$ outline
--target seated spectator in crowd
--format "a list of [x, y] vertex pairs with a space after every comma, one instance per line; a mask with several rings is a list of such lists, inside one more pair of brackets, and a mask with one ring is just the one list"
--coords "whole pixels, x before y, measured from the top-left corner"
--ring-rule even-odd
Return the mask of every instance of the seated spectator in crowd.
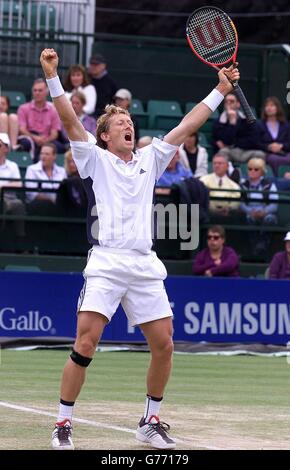
[[51, 189], [55, 190], [54, 192], [27, 192], [26, 195], [27, 202], [38, 201], [38, 202], [47, 201], [54, 205], [56, 198], [56, 190], [59, 188], [60, 182], [67, 176], [64, 168], [56, 165], [56, 148], [54, 144], [50, 143], [42, 146], [40, 153], [40, 159], [38, 163], [28, 166], [25, 177], [26, 181], [28, 179], [42, 181], [46, 181], [40, 185], [36, 182], [25, 182], [25, 186], [28, 188], [34, 188], [41, 187], [41, 189]]
[[193, 133], [191, 136], [186, 138], [184, 143], [179, 147], [180, 162], [184, 165], [184, 167], [191, 170], [194, 177], [198, 178], [207, 174], [208, 174], [208, 154], [206, 149], [198, 144], [198, 133]]
[[144, 137], [139, 138], [137, 142], [136, 148], [139, 149], [151, 144], [153, 139], [152, 138], [151, 136], [142, 136]]
[[213, 139], [215, 148], [214, 151], [222, 150], [229, 158], [232, 161], [241, 163], [246, 162], [253, 157], [265, 158], [265, 154], [262, 150], [257, 150], [258, 146], [257, 128], [255, 124], [248, 124], [244, 115], [240, 108], [240, 103], [235, 94], [229, 93], [224, 100], [224, 110], [219, 117], [213, 124]]
[[[244, 191], [243, 199], [246, 201], [241, 204], [241, 209], [245, 214], [248, 223], [254, 225], [272, 225], [277, 224], [277, 213], [278, 207], [277, 202], [279, 197], [277, 193], [277, 189], [275, 184], [265, 177], [266, 168], [265, 161], [259, 158], [253, 158], [248, 161], [248, 178], [242, 182], [241, 186]], [[257, 231], [251, 231], [248, 237], [251, 255], [263, 255], [267, 252], [271, 239], [270, 234], [262, 230]]]
[[183, 179], [193, 177], [191, 170], [185, 168], [179, 161], [179, 151], [177, 151], [175, 155], [158, 181], [157, 180], [156, 186], [170, 186], [174, 184], [179, 184]]
[[17, 114], [13, 113], [9, 113], [10, 101], [7, 96], [0, 96], [0, 133], [4, 133], [8, 134], [10, 141], [12, 151], [13, 150], [17, 150], [18, 146], [17, 142], [19, 130], [18, 119]]
[[[77, 91], [72, 94], [70, 99], [74, 110], [77, 116], [82, 123], [85, 129], [89, 132], [95, 136], [96, 134], [96, 122], [95, 118], [84, 113], [84, 106], [86, 102], [86, 96], [81, 92]], [[66, 132], [62, 124], [61, 134], [62, 134], [63, 141], [69, 145], [69, 140]]]
[[268, 97], [265, 102], [262, 111], [262, 118], [257, 125], [259, 133], [258, 141], [260, 149], [267, 153], [266, 160], [271, 167], [275, 176], [278, 176], [278, 169], [280, 165], [290, 165], [290, 125], [286, 120], [284, 111], [280, 102], [277, 97]]
[[[244, 196], [247, 202], [241, 204], [241, 209], [246, 215], [248, 223], [273, 224], [277, 224], [277, 212], [278, 206], [276, 202], [279, 198], [275, 184], [265, 177], [266, 169], [264, 160], [257, 158], [253, 158], [248, 161], [248, 178], [241, 183], [242, 190], [245, 190]], [[267, 201], [263, 201], [266, 196]]]
[[288, 231], [284, 239], [285, 243], [285, 250], [281, 252], [276, 253], [273, 258], [270, 264], [269, 271], [269, 279], [290, 279], [290, 231]]
[[[132, 101], [132, 95], [130, 91], [126, 89], [119, 89], [115, 94], [113, 98], [113, 102], [115, 105], [120, 107], [128, 111], [131, 105]], [[136, 118], [133, 114], [130, 113], [131, 119], [133, 123], [134, 127], [135, 135], [135, 141], [137, 142], [139, 139], [139, 126], [138, 122]]]
[[199, 219], [200, 223], [209, 223], [209, 216], [208, 212], [209, 208], [209, 192], [207, 187], [199, 179], [194, 177], [190, 177], [185, 179], [179, 183], [179, 200], [180, 204], [186, 204], [188, 216], [191, 217], [191, 205], [196, 203], [199, 207]]
[[[213, 173], [201, 177], [200, 181], [204, 183], [206, 187], [210, 189], [209, 197], [217, 197], [221, 199], [210, 200], [210, 204], [209, 209], [212, 214], [224, 217], [228, 216], [235, 212], [239, 209], [240, 202], [228, 200], [231, 199], [240, 199], [241, 193], [236, 191], [232, 192], [222, 190], [239, 190], [240, 186], [229, 178], [228, 173], [228, 169], [229, 165], [227, 156], [223, 154], [217, 153], [213, 158]], [[216, 192], [212, 190], [216, 188]]]
[[88, 202], [86, 192], [83, 184], [78, 172], [77, 168], [73, 159], [71, 150], [68, 150], [65, 155], [65, 167], [67, 178], [62, 181], [59, 187], [57, 194], [57, 198], [56, 203], [58, 211], [63, 215], [74, 217], [85, 217], [86, 215]]
[[83, 110], [84, 113], [89, 115], [94, 113], [96, 105], [97, 100], [97, 96], [95, 87], [91, 84], [87, 73], [85, 67], [77, 64], [70, 67], [66, 77], [64, 81], [64, 86], [65, 94], [69, 100], [74, 92], [75, 93], [77, 91], [82, 93], [85, 97], [85, 102]]
[[[21, 179], [20, 171], [18, 165], [7, 158], [10, 146], [10, 142], [8, 134], [4, 133], [0, 133], [0, 195], [2, 188], [10, 187], [22, 187], [22, 181], [10, 181], [10, 178], [17, 179]], [[20, 216], [25, 214], [25, 208], [23, 203], [17, 196], [15, 192], [9, 190], [4, 192], [4, 212], [8, 214]], [[24, 221], [19, 220], [14, 222], [14, 228], [16, 236], [19, 238], [25, 237], [25, 232]], [[7, 180], [2, 180], [2, 178], [7, 178]]]
[[234, 249], [225, 245], [225, 231], [223, 227], [219, 225], [216, 225], [209, 228], [207, 234], [207, 247], [199, 252], [196, 256], [193, 262], [193, 273], [197, 275], [201, 275], [209, 277], [239, 277], [239, 258]]
[[103, 112], [107, 104], [111, 104], [114, 96], [118, 88], [117, 87], [115, 82], [109, 74], [107, 70], [106, 59], [100, 54], [96, 54], [91, 57], [89, 62], [88, 73], [91, 80], [91, 83], [95, 88], [97, 96], [97, 103], [94, 112], [94, 117], [98, 118]]
[[44, 79], [40, 78], [36, 80], [35, 79], [32, 90], [33, 100], [20, 106], [18, 109], [19, 131], [21, 135], [19, 136], [18, 141], [21, 147], [21, 150], [30, 151], [34, 162], [37, 162], [39, 158], [40, 149], [44, 144], [51, 143], [55, 144], [58, 153], [63, 153], [65, 150], [65, 146], [59, 139], [59, 135], [61, 128], [61, 123], [57, 112], [53, 104], [47, 101], [48, 90], [47, 85]]

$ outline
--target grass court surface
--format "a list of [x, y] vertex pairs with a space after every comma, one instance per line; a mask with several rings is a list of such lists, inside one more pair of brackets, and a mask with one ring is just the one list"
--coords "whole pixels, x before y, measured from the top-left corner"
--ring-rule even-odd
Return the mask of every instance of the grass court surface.
[[[177, 439], [177, 449], [290, 449], [290, 366], [285, 358], [238, 356], [202, 356], [177, 353], [174, 357], [174, 368], [161, 410], [161, 419], [171, 424], [171, 436]], [[150, 449], [145, 445], [135, 440], [134, 433], [144, 408], [145, 394], [145, 375], [150, 355], [144, 352], [103, 352], [97, 353], [88, 370], [86, 383], [76, 404], [74, 416], [74, 442], [77, 449], [129, 450]], [[0, 372], [0, 411], [1, 433], [0, 449], [50, 449], [50, 438], [58, 407], [60, 378], [63, 366], [68, 356], [68, 351], [39, 350], [35, 351], [18, 351], [2, 350]]]

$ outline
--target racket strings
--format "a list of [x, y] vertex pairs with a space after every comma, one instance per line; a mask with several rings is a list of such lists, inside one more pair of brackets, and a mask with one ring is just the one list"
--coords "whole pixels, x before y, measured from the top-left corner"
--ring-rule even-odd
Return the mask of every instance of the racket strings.
[[194, 13], [188, 21], [187, 26], [187, 35], [197, 54], [206, 61], [213, 64], [222, 64], [228, 62], [233, 56], [236, 49], [237, 41], [236, 32], [229, 17], [222, 12], [213, 8], [202, 8]]

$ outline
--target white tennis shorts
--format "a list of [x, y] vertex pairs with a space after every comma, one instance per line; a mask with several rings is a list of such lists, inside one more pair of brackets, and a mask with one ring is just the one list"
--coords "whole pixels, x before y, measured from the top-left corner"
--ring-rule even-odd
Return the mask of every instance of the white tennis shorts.
[[131, 326], [137, 325], [162, 318], [173, 316], [163, 281], [167, 275], [166, 268], [153, 251], [148, 254], [142, 254], [134, 250], [114, 249], [95, 246], [89, 252], [87, 264], [84, 273], [85, 282], [79, 297], [78, 306], [78, 312], [85, 311], [91, 311], [100, 313], [111, 320], [120, 302]]

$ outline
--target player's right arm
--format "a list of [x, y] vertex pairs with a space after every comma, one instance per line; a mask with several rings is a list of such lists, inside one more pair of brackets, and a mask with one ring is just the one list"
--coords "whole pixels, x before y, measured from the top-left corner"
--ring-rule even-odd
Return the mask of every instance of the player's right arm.
[[[82, 124], [77, 117], [74, 111], [70, 102], [66, 97], [64, 93], [63, 95], [53, 98], [53, 102], [70, 140], [75, 141], [88, 142], [88, 136]], [[51, 79], [57, 77], [58, 56], [54, 49], [44, 49], [41, 54], [40, 60], [46, 79]]]

